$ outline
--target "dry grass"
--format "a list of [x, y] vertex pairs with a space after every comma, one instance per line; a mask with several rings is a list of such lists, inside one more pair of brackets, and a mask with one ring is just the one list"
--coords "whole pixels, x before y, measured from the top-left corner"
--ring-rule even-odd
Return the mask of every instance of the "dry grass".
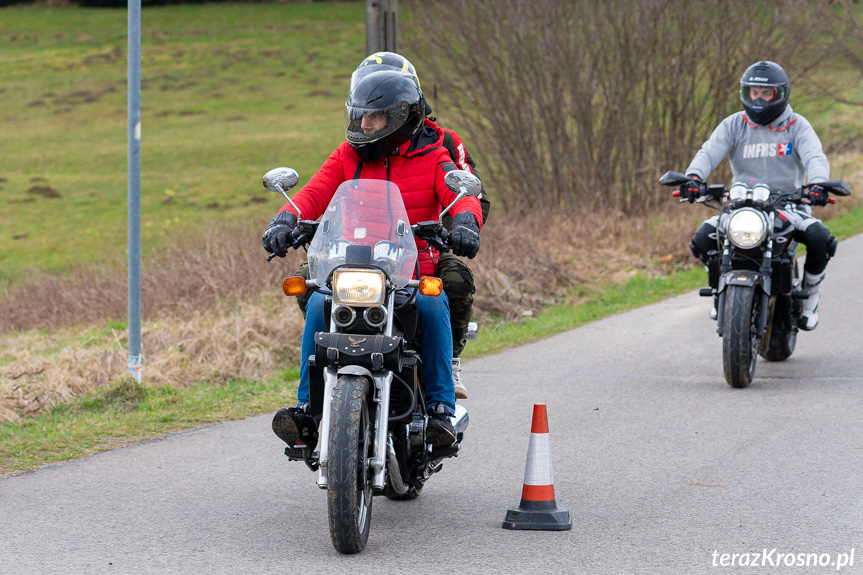
[[[247, 226], [204, 232], [202, 241], [191, 237], [146, 262], [143, 292], [145, 319], [142, 343], [147, 384], [178, 386], [204, 380], [217, 383], [240, 377], [265, 377], [298, 362], [302, 319], [295, 304], [281, 295], [280, 281], [302, 262], [302, 252], [292, 253], [288, 259], [264, 263], [259, 230]], [[577, 302], [579, 288], [626, 280], [638, 272], [656, 276], [696, 264], [686, 247], [694, 227], [712, 212], [692, 206], [677, 206], [670, 197], [666, 209], [635, 216], [552, 210], [519, 215], [494, 211], [482, 234], [483, 246], [477, 258], [469, 262], [477, 283], [475, 315], [483, 323], [532, 315], [552, 303]], [[108, 327], [109, 320], [126, 316], [126, 277], [119, 265], [83, 268], [61, 278], [37, 273], [14, 291], [0, 295], [0, 420], [18, 420], [118, 380], [126, 374], [127, 344], [125, 331]], [[863, 155], [856, 153], [833, 158], [852, 190], [863, 190]], [[853, 196], [818, 213], [827, 219], [862, 203]]]
[[[178, 387], [204, 380], [218, 384], [237, 378], [258, 378], [270, 375], [287, 365], [297, 365], [299, 358], [299, 340], [302, 329], [302, 319], [297, 307], [283, 297], [257, 296], [232, 305], [221, 304], [208, 311], [186, 319], [175, 319], [149, 323], [142, 331], [145, 377], [148, 385], [169, 385]], [[125, 374], [128, 349], [126, 334], [112, 329], [89, 329], [84, 335], [72, 327], [49, 333], [1, 334], [0, 339], [4, 355], [15, 359], [11, 363], [0, 368], [0, 420], [15, 421], [21, 417], [40, 413], [53, 406], [118, 380]]]

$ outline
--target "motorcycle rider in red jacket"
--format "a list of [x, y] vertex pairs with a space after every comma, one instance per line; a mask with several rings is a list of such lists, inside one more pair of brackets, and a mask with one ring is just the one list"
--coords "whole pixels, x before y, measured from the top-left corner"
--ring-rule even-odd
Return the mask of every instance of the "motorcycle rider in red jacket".
[[[346, 104], [347, 140], [336, 149], [304, 188], [291, 198], [305, 216], [315, 219], [322, 215], [340, 184], [351, 179], [369, 178], [392, 181], [399, 186], [411, 224], [434, 219], [457, 197], [444, 183], [445, 172], [457, 169], [443, 144], [443, 131], [425, 118], [425, 102], [419, 86], [410, 75], [400, 71], [384, 70], [366, 75], [354, 86]], [[438, 298], [418, 296], [419, 334], [430, 419], [426, 437], [434, 444], [449, 445], [455, 441], [455, 433], [449, 418], [455, 410], [455, 400], [451, 368], [452, 336], [447, 296], [443, 294]], [[273, 432], [292, 447], [300, 440], [312, 450], [317, 440], [317, 423], [306, 411], [309, 399], [309, 375], [308, 356], [313, 353], [315, 332], [326, 330], [323, 318], [324, 297], [316, 293], [309, 299], [301, 353], [301, 370], [297, 407], [278, 410], [273, 420]], [[482, 221], [480, 202], [476, 197], [465, 197], [453, 207], [452, 247], [455, 255], [474, 257], [479, 249], [479, 232]], [[297, 224], [297, 215], [287, 203], [270, 223], [262, 238], [264, 249], [283, 257], [290, 246], [290, 235]], [[433, 276], [438, 253], [423, 241], [418, 241], [420, 274]]]
[[[461, 376], [460, 356], [466, 344], [466, 336], [472, 313], [475, 285], [472, 272], [464, 261], [447, 252], [438, 255], [435, 275], [441, 279], [450, 304], [451, 324], [453, 339], [452, 373], [456, 399], [467, 399], [468, 393]], [[377, 52], [363, 59], [352, 74], [350, 88], [353, 89], [357, 82], [371, 73], [384, 70], [400, 71], [412, 74], [421, 90], [421, 85], [415, 69], [411, 62], [401, 55], [391, 52]], [[443, 129], [443, 145], [458, 168], [476, 174], [476, 165], [459, 134], [454, 131], [438, 126], [428, 102], [425, 103], [425, 113], [427, 120], [433, 123], [433, 127]], [[484, 187], [478, 197], [482, 208], [483, 226], [487, 220], [490, 207], [490, 202]], [[303, 263], [295, 273], [299, 276], [308, 277], [308, 264]], [[297, 302], [304, 315], [308, 295], [297, 297]], [[452, 229], [452, 218], [448, 213], [443, 220], [447, 229]]]

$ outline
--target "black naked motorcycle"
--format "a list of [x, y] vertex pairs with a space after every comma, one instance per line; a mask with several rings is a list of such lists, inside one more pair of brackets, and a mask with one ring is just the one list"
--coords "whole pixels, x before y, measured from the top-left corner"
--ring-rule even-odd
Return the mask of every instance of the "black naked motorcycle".
[[[453, 205], [444, 210], [439, 221], [422, 222], [411, 227], [398, 185], [386, 180], [362, 179], [341, 183], [320, 221], [301, 220], [294, 231], [292, 248], [308, 245], [309, 278], [294, 277], [283, 280], [285, 295], [301, 295], [309, 289], [325, 294], [325, 320], [330, 329], [315, 334], [316, 349], [310, 360], [310, 414], [320, 418], [319, 438], [315, 451], [288, 446], [284, 451], [291, 460], [303, 460], [317, 475], [317, 485], [328, 492], [328, 516], [332, 544], [341, 553], [357, 553], [366, 546], [370, 530], [373, 495], [383, 495], [399, 501], [416, 498], [431, 475], [441, 470], [443, 460], [457, 455], [469, 420], [466, 409], [458, 404], [451, 420], [456, 432], [456, 443], [442, 448], [426, 442], [427, 415], [424, 393], [422, 364], [415, 340], [418, 316], [416, 294], [439, 296], [443, 287], [439, 278], [419, 278], [417, 237], [440, 250], [450, 250], [449, 234], [440, 221]], [[480, 193], [480, 180], [468, 172], [459, 170], [446, 173], [446, 185], [458, 195], [455, 201]], [[286, 192], [299, 181], [295, 170], [278, 167], [264, 175], [264, 187], [282, 195], [293, 205]]]
[[[770, 361], [782, 361], [791, 356], [795, 348], [799, 321], [802, 314], [803, 301], [810, 295], [802, 289], [796, 259], [798, 243], [792, 238], [796, 229], [777, 216], [778, 209], [790, 204], [802, 204], [808, 184], [793, 192], [777, 192], [762, 183], [751, 187], [736, 182], [727, 190], [724, 185], [708, 185], [706, 194], [696, 200], [719, 211], [717, 230], [717, 248], [707, 264], [711, 287], [700, 289], [699, 295], [716, 298], [717, 332], [723, 339], [723, 359], [725, 380], [734, 388], [746, 388], [753, 380], [758, 354]], [[851, 192], [842, 180], [831, 180], [817, 184], [833, 195], [848, 196]], [[679, 186], [691, 180], [682, 173], [669, 171], [660, 178], [659, 183], [668, 186]]]

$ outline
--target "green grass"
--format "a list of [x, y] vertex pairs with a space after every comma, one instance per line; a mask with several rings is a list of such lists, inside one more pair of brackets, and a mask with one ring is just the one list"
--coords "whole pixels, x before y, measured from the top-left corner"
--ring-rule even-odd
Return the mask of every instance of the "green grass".
[[129, 379], [122, 383], [56, 407], [36, 418], [26, 418], [17, 423], [0, 423], [0, 476], [13, 472], [37, 468], [43, 465], [90, 455], [147, 439], [222, 421], [240, 418], [272, 410], [276, 407], [294, 403], [298, 370], [285, 370], [277, 377], [264, 381], [239, 380], [217, 386], [204, 382], [185, 388], [137, 386]]
[[[284, 200], [265, 193], [259, 179], [269, 169], [281, 164], [296, 168], [303, 184], [343, 138], [343, 109], [350, 73], [365, 53], [364, 4], [357, 2], [185, 5], [145, 8], [142, 19], [142, 240], [145, 252], [156, 249], [185, 227], [212, 220], [258, 219], [263, 227]], [[74, 263], [99, 261], [109, 254], [122, 257], [126, 244], [127, 120], [126, 11], [116, 10], [24, 6], [0, 9], [0, 72], [2, 155], [0, 166], [0, 288], [31, 266], [59, 271]]]

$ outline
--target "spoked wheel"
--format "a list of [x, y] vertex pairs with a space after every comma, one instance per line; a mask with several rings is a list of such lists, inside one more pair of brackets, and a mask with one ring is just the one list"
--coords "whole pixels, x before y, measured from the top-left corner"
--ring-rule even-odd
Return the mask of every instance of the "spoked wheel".
[[329, 448], [327, 472], [328, 486], [328, 511], [331, 540], [336, 550], [342, 553], [350, 554], [362, 551], [367, 542], [370, 529], [373, 496], [371, 488], [371, 471], [369, 463], [373, 447], [372, 428], [368, 405], [368, 380], [363, 376], [343, 375], [339, 379], [333, 395], [329, 437]]
[[744, 286], [732, 285], [727, 288], [723, 321], [723, 360], [725, 377], [728, 384], [736, 388], [743, 388], [748, 387], [754, 376], [758, 352], [757, 319], [755, 288]]

